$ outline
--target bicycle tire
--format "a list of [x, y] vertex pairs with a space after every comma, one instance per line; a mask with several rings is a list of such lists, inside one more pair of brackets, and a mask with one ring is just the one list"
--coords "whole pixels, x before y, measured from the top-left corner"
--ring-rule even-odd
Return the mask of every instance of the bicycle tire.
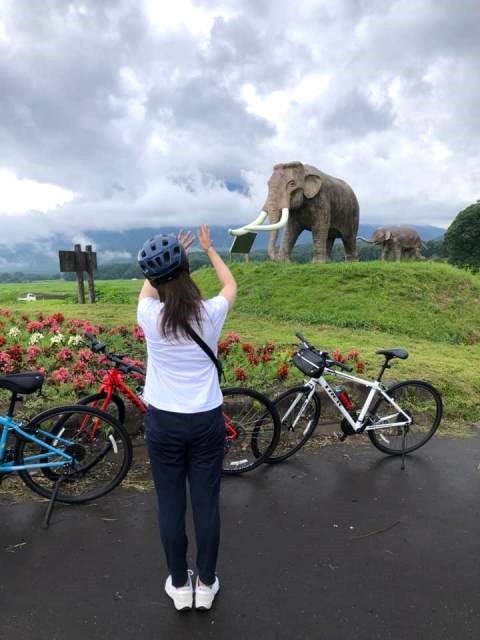
[[[299, 415], [297, 413], [289, 414], [285, 422], [284, 417], [288, 410], [287, 406], [283, 412], [281, 405], [290, 395], [293, 396], [291, 402], [285, 404], [289, 407], [299, 393], [306, 396], [311, 392], [311, 388], [306, 386], [298, 386], [289, 389], [282, 393], [271, 401], [277, 409], [279, 416], [281, 425], [281, 429], [279, 441], [274, 452], [265, 462], [272, 464], [283, 462], [301, 449], [313, 434], [319, 422], [321, 411], [321, 402], [318, 393], [314, 392], [305, 409], [306, 411], [311, 405], [311, 412], [308, 418], [307, 426], [303, 428], [301, 438], [291, 447], [282, 447], [283, 443], [287, 443], [289, 435], [296, 429], [292, 425], [291, 417]], [[301, 400], [299, 404], [301, 408], [306, 400]], [[305, 413], [303, 410], [301, 418]]]
[[[222, 388], [224, 400], [223, 409], [226, 426], [225, 452], [222, 473], [226, 475], [237, 475], [253, 470], [265, 461], [273, 452], [278, 442], [280, 434], [280, 423], [277, 411], [271, 401], [263, 394], [248, 388], [238, 387]], [[227, 424], [238, 434], [234, 438], [228, 432]], [[238, 416], [234, 414], [238, 407], [240, 411]]]
[[[408, 445], [402, 452], [401, 441], [403, 434], [403, 427], [392, 427], [389, 433], [388, 429], [367, 429], [368, 436], [375, 447], [386, 454], [396, 456], [410, 453], [418, 449], [428, 442], [438, 429], [443, 415], [443, 405], [440, 393], [428, 382], [417, 380], [408, 380], [395, 384], [388, 388], [387, 393], [393, 397], [401, 407], [411, 415], [413, 422], [408, 429], [408, 435], [412, 432], [412, 427], [418, 427], [415, 433], [421, 434], [418, 442]], [[427, 414], [427, 407], [424, 407], [424, 413], [420, 416], [423, 422], [427, 423], [426, 426], [420, 425], [418, 418], [414, 411], [416, 402], [412, 395], [420, 397], [420, 392], [427, 396], [430, 395], [432, 403]], [[375, 419], [383, 407], [391, 412], [393, 407], [382, 397], [374, 405], [370, 415]], [[407, 396], [407, 387], [411, 387], [410, 400], [400, 397], [401, 395]], [[408, 402], [413, 403], [412, 408], [407, 408]], [[397, 444], [397, 449], [392, 445]]]
[[[111, 414], [123, 424], [125, 424], [126, 411], [125, 404], [121, 397], [117, 394], [112, 394], [111, 401], [107, 407], [108, 408], [115, 404], [117, 414]], [[97, 393], [87, 396], [81, 398], [76, 401], [76, 404], [85, 405], [93, 405], [93, 408], [97, 408], [104, 411], [107, 410], [97, 406], [95, 404], [101, 400], [105, 400], [107, 396], [107, 392], [97, 392]]]
[[[72, 426], [78, 427], [73, 419], [74, 415], [83, 422], [88, 415], [94, 420], [100, 420], [107, 425], [106, 430], [102, 433], [104, 446], [89, 463], [66, 475], [64, 482], [60, 484], [56, 499], [60, 502], [71, 504], [82, 504], [102, 497], [117, 487], [126, 476], [131, 466], [133, 449], [130, 437], [124, 426], [110, 414], [95, 408], [82, 405], [67, 405], [49, 409], [35, 416], [24, 429], [40, 438], [43, 430], [58, 436], [61, 429], [65, 429], [69, 419], [72, 418]], [[57, 467], [47, 468], [40, 469], [25, 469], [18, 472], [21, 479], [32, 491], [46, 498], [51, 498], [56, 481], [60, 474], [56, 471]], [[80, 488], [82, 480], [86, 483], [87, 475], [95, 471], [99, 475], [106, 466], [98, 467], [99, 463], [105, 460], [110, 451], [122, 457], [113, 459], [120, 465], [113, 478], [107, 480], [105, 485], [94, 490], [86, 490], [86, 493], [66, 494], [63, 487]], [[15, 449], [15, 460], [18, 465], [24, 465], [25, 450], [29, 446], [39, 446], [26, 439], [18, 438]], [[87, 446], [80, 443], [80, 437], [68, 448], [81, 461]], [[53, 419], [57, 421], [50, 429], [41, 427]], [[102, 444], [101, 437], [90, 442]], [[51, 444], [53, 440], [45, 438]], [[68, 438], [73, 440], [73, 435]], [[54, 432], [57, 425], [57, 433]], [[62, 419], [66, 414], [67, 418]]]

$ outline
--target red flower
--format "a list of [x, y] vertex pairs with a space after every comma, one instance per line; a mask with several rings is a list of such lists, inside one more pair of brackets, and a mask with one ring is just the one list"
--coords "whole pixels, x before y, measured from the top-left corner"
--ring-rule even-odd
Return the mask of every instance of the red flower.
[[225, 340], [218, 343], [218, 349], [219, 353], [229, 354], [231, 343], [226, 340]]
[[6, 317], [10, 317], [11, 315], [11, 311], [9, 309], [5, 309], [3, 308], [1, 309], [0, 310], [0, 315]]
[[336, 350], [332, 352], [332, 358], [337, 361], [340, 362], [344, 363], [345, 362], [345, 358], [343, 356], [338, 350]]
[[50, 320], [54, 321], [56, 323], [61, 324], [64, 322], [65, 318], [63, 314], [59, 312], [57, 312], [51, 316]]
[[362, 361], [357, 361], [355, 365], [357, 373], [363, 373], [365, 370], [365, 363]]
[[145, 336], [144, 332], [140, 326], [136, 325], [135, 325], [133, 329], [133, 337], [137, 340], [141, 341], [145, 341]]
[[53, 372], [51, 376], [52, 380], [61, 384], [63, 384], [67, 383], [69, 379], [69, 375], [70, 375], [67, 369], [63, 367], [61, 367]]
[[277, 368], [277, 378], [281, 380], [285, 379], [288, 375], [289, 373], [289, 369], [288, 364], [284, 363]]
[[249, 353], [248, 356], [248, 360], [251, 365], [256, 366], [258, 365], [260, 361], [258, 357], [258, 356], [253, 353]]
[[126, 325], [119, 325], [119, 326], [112, 328], [108, 333], [108, 335], [112, 336], [116, 334], [118, 334], [124, 337], [126, 337], [129, 333], [129, 327]]
[[240, 342], [240, 337], [237, 333], [233, 332], [229, 332], [226, 337], [226, 340], [231, 343], [236, 343]]
[[6, 344], [6, 339], [2, 336], [0, 336], [0, 346], [4, 346], [2, 345]]
[[359, 356], [360, 355], [358, 351], [354, 350], [349, 352], [348, 351], [346, 358], [348, 360], [357, 360]]
[[11, 358], [13, 360], [18, 363], [22, 362], [23, 353], [23, 349], [21, 345], [17, 344], [17, 345], [12, 346], [6, 350], [6, 352]]
[[248, 354], [250, 354], [254, 353], [254, 349], [251, 344], [247, 343], [243, 343], [241, 346], [244, 352]]
[[265, 352], [264, 354], [263, 352], [262, 359], [261, 357], [263, 363], [266, 363], [272, 360], [272, 359], [271, 355], [267, 352]]
[[275, 347], [276, 346], [274, 341], [269, 341], [267, 345], [266, 346], [266, 351], [268, 351], [270, 353], [274, 351]]
[[21, 317], [22, 321], [27, 322], [30, 320], [29, 316], [25, 314], [22, 314]]
[[239, 367], [238, 367], [234, 369], [235, 380], [236, 379], [241, 381], [245, 381], [247, 378], [248, 377], [244, 369]]

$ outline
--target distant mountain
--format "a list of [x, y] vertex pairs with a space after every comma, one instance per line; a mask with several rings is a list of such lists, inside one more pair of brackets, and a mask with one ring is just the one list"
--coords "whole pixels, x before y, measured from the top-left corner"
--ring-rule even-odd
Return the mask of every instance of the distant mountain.
[[[56, 256], [58, 250], [73, 248], [73, 241], [61, 234], [46, 241], [37, 243], [37, 245], [18, 245], [0, 248], [0, 272], [58, 273], [59, 266]], [[107, 231], [85, 231], [84, 235], [89, 238], [96, 249], [99, 264], [103, 264], [135, 261], [139, 249], [145, 240], [159, 232], [159, 229], [149, 228], [139, 228], [121, 232]], [[233, 239], [228, 233], [228, 228], [234, 228], [239, 225], [233, 224], [229, 226], [210, 226], [213, 243], [219, 249], [229, 249]], [[423, 240], [441, 239], [446, 231], [440, 227], [411, 225], [418, 231]], [[253, 250], [265, 249], [268, 245], [269, 233], [259, 233], [254, 243]], [[369, 238], [379, 225], [360, 223], [359, 235]], [[307, 244], [311, 242], [311, 233], [303, 232], [300, 236], [297, 244]], [[162, 227], [161, 231], [165, 233], [178, 233], [179, 227]]]

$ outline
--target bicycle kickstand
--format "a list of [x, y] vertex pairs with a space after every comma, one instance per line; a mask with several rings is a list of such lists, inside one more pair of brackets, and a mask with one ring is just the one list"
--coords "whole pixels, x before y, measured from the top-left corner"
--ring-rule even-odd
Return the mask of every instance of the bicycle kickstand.
[[58, 478], [55, 484], [53, 492], [50, 500], [48, 506], [45, 516], [43, 524], [43, 529], [48, 529], [51, 517], [53, 510], [62, 481], [66, 478], [67, 474], [62, 473]]
[[405, 472], [405, 462], [406, 454], [405, 456], [406, 442], [406, 437], [407, 431], [405, 427], [403, 427], [402, 444], [402, 457], [401, 470]]

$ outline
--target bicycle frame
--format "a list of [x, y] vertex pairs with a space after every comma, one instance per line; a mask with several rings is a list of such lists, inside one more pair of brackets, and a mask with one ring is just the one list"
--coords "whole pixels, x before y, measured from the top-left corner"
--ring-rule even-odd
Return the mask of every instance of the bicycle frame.
[[[147, 406], [139, 396], [135, 394], [132, 390], [124, 381], [124, 374], [116, 368], [111, 368], [102, 379], [102, 383], [99, 389], [100, 394], [104, 392], [106, 396], [102, 403], [101, 408], [105, 412], [112, 400], [113, 394], [117, 391], [126, 396], [141, 413], [145, 414], [147, 410]], [[225, 425], [227, 433], [226, 440], [230, 441], [237, 437], [238, 432], [233, 425], [228, 414], [224, 413]]]
[[[0, 436], [0, 473], [6, 473], [38, 468], [50, 468], [63, 466], [74, 463], [74, 458], [63, 451], [39, 439], [24, 429], [10, 417], [4, 417], [0, 416], [0, 427], [3, 427]], [[8, 462], [3, 462], [5, 456], [8, 437], [11, 431], [22, 438], [41, 446], [47, 452], [26, 457], [23, 459], [28, 463], [23, 465], [16, 465], [14, 461]], [[38, 433], [45, 437], [68, 446], [74, 443], [57, 435], [53, 435], [43, 430], [38, 430]], [[59, 456], [63, 459], [55, 462], [48, 460], [51, 455]]]
[[116, 368], [109, 369], [103, 378], [99, 391], [100, 392], [106, 392], [106, 397], [101, 408], [105, 411], [112, 400], [112, 397], [116, 390], [127, 397], [142, 414], [146, 413], [147, 408], [145, 404], [132, 390], [124, 381], [124, 374]]
[[[370, 390], [356, 421], [345, 408], [333, 389], [322, 374], [319, 378], [311, 378], [305, 383], [311, 390], [304, 402], [304, 405], [298, 415], [295, 422], [297, 421], [303, 412], [304, 408], [315, 392], [317, 384], [323, 388], [330, 400], [337, 408], [350, 425], [355, 433], [357, 433], [367, 430], [381, 429], [395, 427], [404, 427], [409, 425], [413, 422], [410, 417], [388, 394], [384, 389], [380, 381], [376, 380], [372, 382], [343, 372], [334, 370], [326, 367], [324, 373], [347, 380], [370, 389]], [[368, 412], [376, 394], [380, 394], [396, 411], [390, 415], [384, 416], [373, 425], [366, 424], [366, 419]], [[283, 419], [285, 419], [294, 408], [301, 397], [300, 394], [297, 399], [293, 402]], [[405, 417], [405, 421], [398, 421], [399, 414]], [[393, 418], [397, 418], [397, 422], [387, 422]]]

